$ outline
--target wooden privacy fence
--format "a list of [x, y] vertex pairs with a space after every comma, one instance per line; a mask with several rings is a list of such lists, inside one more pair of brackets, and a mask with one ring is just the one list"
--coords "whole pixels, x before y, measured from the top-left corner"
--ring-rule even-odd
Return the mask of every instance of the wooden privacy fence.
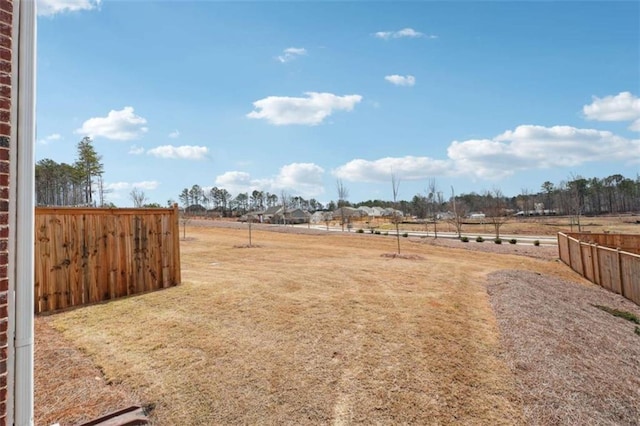
[[35, 283], [34, 296], [36, 314], [121, 297], [178, 285], [181, 280], [179, 240], [178, 211], [176, 206], [172, 209], [132, 209], [72, 208], [35, 208]]
[[[558, 233], [558, 244], [560, 259], [574, 270], [590, 281], [618, 294], [640, 305], [640, 254], [633, 253], [616, 248], [606, 247], [590, 241], [594, 241], [593, 236], [599, 234]], [[632, 244], [630, 248], [640, 247], [640, 235], [626, 235], [627, 238], [619, 240]]]

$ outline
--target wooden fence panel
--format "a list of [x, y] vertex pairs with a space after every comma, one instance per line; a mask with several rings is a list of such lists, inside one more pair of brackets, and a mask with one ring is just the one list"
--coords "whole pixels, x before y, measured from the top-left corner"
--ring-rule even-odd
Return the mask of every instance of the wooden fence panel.
[[636, 254], [640, 254], [640, 235], [636, 234], [623, 234], [601, 233], [592, 233], [584, 232], [582, 233], [567, 233], [566, 235], [584, 242], [592, 243], [611, 248], [619, 248], [624, 251]]
[[180, 280], [178, 210], [174, 209], [97, 209], [75, 208], [36, 208], [35, 245], [34, 249], [35, 263], [35, 312], [39, 313], [108, 300], [120, 297], [160, 289], [179, 284]]
[[573, 270], [584, 276], [584, 272], [583, 268], [581, 251], [580, 246], [580, 241], [579, 241], [570, 237], [568, 241], [569, 247], [569, 253], [570, 265]]
[[[627, 236], [628, 238], [609, 238], [611, 234], [599, 234], [603, 237], [592, 238], [594, 234], [570, 234], [558, 233], [558, 243], [560, 259], [574, 270], [586, 278], [608, 290], [622, 295], [628, 299], [640, 305], [640, 255], [623, 251], [619, 247], [613, 248], [602, 246], [600, 242], [612, 242], [628, 244], [638, 239], [636, 235]], [[575, 237], [583, 237], [591, 242], [580, 242]]]
[[617, 250], [604, 247], [599, 247], [599, 260], [600, 276], [602, 281], [600, 285], [606, 289], [616, 293], [621, 294], [621, 288], [619, 279], [620, 275]]
[[622, 290], [622, 294], [627, 298], [640, 305], [640, 255], [636, 255], [634, 254], [621, 252], [620, 255], [621, 272], [622, 284], [621, 283]]
[[562, 259], [565, 263], [569, 264], [569, 241], [566, 235], [560, 233], [559, 232], [557, 236], [559, 255], [560, 259]]
[[595, 283], [594, 264], [594, 260], [592, 256], [591, 244], [581, 242], [580, 244], [581, 260], [583, 268], [583, 276], [589, 280]]

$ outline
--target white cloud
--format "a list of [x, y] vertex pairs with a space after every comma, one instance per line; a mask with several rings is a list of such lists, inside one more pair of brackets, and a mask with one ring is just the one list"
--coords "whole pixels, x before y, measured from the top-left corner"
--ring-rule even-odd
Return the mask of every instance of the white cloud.
[[43, 145], [46, 145], [53, 141], [61, 140], [62, 138], [62, 136], [60, 134], [56, 133], [49, 135], [44, 138], [39, 140], [38, 142]]
[[145, 150], [143, 147], [139, 147], [136, 145], [132, 145], [128, 153], [134, 155], [139, 155], [143, 154]]
[[591, 120], [616, 122], [623, 121], [631, 121], [630, 129], [636, 131], [640, 131], [640, 99], [629, 92], [622, 92], [614, 96], [607, 96], [603, 98], [593, 97], [593, 103], [583, 106], [583, 112], [586, 118]]
[[253, 103], [255, 110], [247, 114], [247, 117], [257, 119], [265, 119], [275, 125], [287, 125], [291, 124], [312, 125], [317, 125], [323, 122], [323, 120], [337, 110], [352, 111], [355, 105], [362, 100], [362, 96], [358, 95], [351, 95], [339, 96], [329, 93], [306, 92], [307, 98], [297, 97], [285, 97], [271, 96], [258, 100]]
[[274, 176], [265, 178], [252, 178], [250, 174], [246, 172], [236, 171], [229, 171], [216, 177], [215, 181], [216, 185], [224, 188], [235, 194], [243, 192], [250, 192], [256, 189], [276, 193], [283, 190], [288, 192], [292, 195], [298, 195], [306, 197], [313, 197], [325, 192], [322, 183], [322, 177], [325, 171], [319, 166], [312, 163], [293, 163], [281, 167], [278, 174]]
[[113, 183], [106, 183], [104, 186], [105, 189], [111, 191], [121, 191], [130, 188], [130, 184], [127, 182], [115, 182]]
[[52, 16], [59, 13], [70, 12], [74, 12], [99, 8], [102, 0], [37, 0], [37, 9], [38, 15], [45, 16]]
[[208, 153], [208, 148], [204, 146], [194, 146], [186, 145], [181, 146], [165, 145], [148, 150], [146, 153], [160, 158], [175, 159], [200, 160], [205, 158]]
[[384, 77], [387, 81], [395, 85], [400, 86], [414, 86], [416, 81], [414, 76], [410, 75], [404, 76], [393, 74], [395, 75], [389, 75]]
[[180, 132], [177, 129], [172, 132], [168, 134], [169, 139], [170, 138], [174, 138], [174, 139], [179, 137], [180, 136]]
[[469, 140], [460, 142], [455, 141], [448, 147], [448, 156], [456, 165], [457, 173], [468, 174], [490, 179], [508, 176], [519, 170], [548, 168], [553, 167], [574, 167], [589, 162], [613, 160], [618, 161], [630, 159], [640, 159], [640, 140], [631, 140], [615, 135], [610, 132], [591, 129], [580, 129], [568, 126], [557, 126], [549, 127], [529, 125], [522, 125], [513, 130], [507, 131], [491, 139]]
[[316, 196], [323, 193], [324, 189], [322, 183], [322, 178], [324, 171], [321, 167], [313, 163], [294, 163], [284, 166], [280, 169], [279, 173], [272, 182], [271, 187], [276, 190], [285, 190], [305, 196]]
[[220, 187], [226, 189], [233, 194], [236, 194], [242, 192], [249, 192], [259, 188], [259, 181], [250, 179], [252, 178], [249, 173], [238, 171], [228, 171], [220, 175], [215, 178], [215, 184]]
[[75, 133], [95, 137], [103, 137], [114, 140], [131, 140], [139, 137], [149, 130], [146, 126], [147, 120], [134, 114], [134, 107], [127, 106], [120, 110], [111, 110], [106, 117], [97, 117], [91, 118], [85, 121], [80, 129], [76, 129]]
[[433, 176], [450, 174], [453, 169], [453, 165], [450, 161], [433, 159], [428, 157], [422, 157], [407, 156], [403, 157], [387, 157], [372, 161], [361, 159], [355, 159], [333, 170], [333, 174], [338, 177], [349, 181], [360, 182], [382, 182], [389, 181], [392, 173], [404, 180], [416, 180], [423, 179]]
[[403, 38], [422, 38], [435, 39], [439, 37], [435, 35], [427, 35], [421, 32], [415, 30], [411, 28], [405, 28], [397, 31], [380, 31], [373, 34], [374, 37], [386, 40], [392, 39]]
[[277, 60], [278, 60], [282, 63], [290, 62], [300, 56], [306, 55], [307, 53], [306, 49], [300, 48], [291, 47], [283, 50], [282, 55], [277, 56]]
[[104, 186], [105, 189], [112, 192], [119, 192], [136, 188], [143, 190], [152, 190], [156, 189], [159, 185], [159, 181], [141, 181], [139, 182], [120, 182], [106, 183]]
[[136, 188], [144, 190], [152, 190], [156, 189], [159, 185], [159, 181], [143, 181], [139, 182], [135, 182], [131, 184], [131, 188]]
[[435, 159], [427, 157], [390, 157], [373, 160], [355, 159], [333, 170], [333, 174], [339, 178], [355, 182], [388, 182], [392, 173], [404, 180], [419, 180], [434, 176], [469, 176], [474, 178], [491, 179], [503, 178], [522, 170], [558, 167], [566, 168], [599, 161], [624, 161], [640, 164], [640, 139], [626, 139], [610, 132], [591, 129], [581, 129], [568, 126], [557, 126], [549, 127], [530, 125], [522, 125], [490, 139], [475, 139], [452, 142], [448, 147], [446, 159]]

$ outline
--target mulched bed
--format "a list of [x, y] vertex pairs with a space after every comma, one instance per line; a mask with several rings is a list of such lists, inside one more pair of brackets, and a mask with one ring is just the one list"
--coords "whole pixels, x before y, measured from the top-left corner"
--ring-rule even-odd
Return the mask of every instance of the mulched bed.
[[425, 238], [410, 238], [411, 241], [442, 247], [458, 248], [468, 250], [479, 251], [502, 254], [513, 254], [548, 260], [558, 259], [559, 255], [557, 246], [546, 246], [548, 245], [535, 246], [531, 244], [509, 244], [505, 242], [502, 244], [496, 244], [492, 241], [488, 240], [482, 243], [471, 241], [465, 243], [457, 239], [447, 238], [440, 238], [436, 239], [431, 237]]
[[562, 424], [587, 425], [640, 425], [640, 336], [635, 333], [635, 324], [594, 307], [600, 305], [628, 312], [640, 317], [640, 306], [595, 285], [581, 284], [530, 272], [510, 270], [491, 273], [487, 278], [489, 295], [499, 325], [505, 360], [515, 374], [520, 390], [527, 424], [536, 425]]

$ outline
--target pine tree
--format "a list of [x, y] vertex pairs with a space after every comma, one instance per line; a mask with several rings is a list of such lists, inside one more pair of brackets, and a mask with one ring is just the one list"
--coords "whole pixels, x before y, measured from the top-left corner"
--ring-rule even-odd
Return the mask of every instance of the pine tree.
[[103, 165], [101, 162], [102, 156], [98, 155], [92, 144], [92, 139], [89, 137], [85, 137], [77, 144], [78, 158], [74, 166], [77, 168], [83, 183], [84, 193], [84, 203], [89, 206], [93, 206], [93, 179], [102, 175], [103, 171]]

